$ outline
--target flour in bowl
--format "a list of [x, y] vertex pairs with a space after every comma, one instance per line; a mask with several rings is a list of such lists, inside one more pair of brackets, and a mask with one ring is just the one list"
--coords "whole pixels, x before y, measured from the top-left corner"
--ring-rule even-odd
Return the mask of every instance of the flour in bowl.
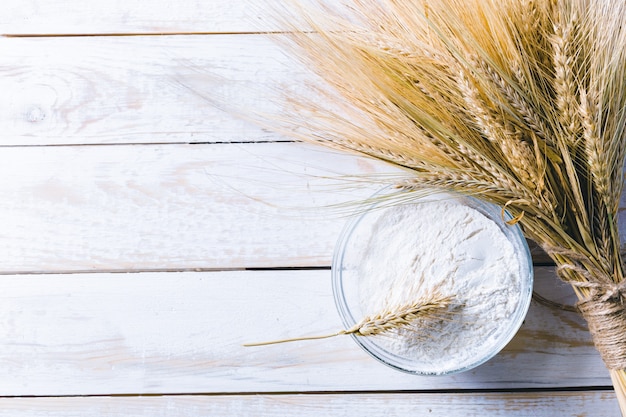
[[520, 304], [524, 267], [520, 268], [520, 255], [499, 224], [476, 209], [460, 203], [456, 199], [443, 199], [410, 204], [402, 204], [383, 209], [366, 233], [361, 235], [357, 249], [360, 253], [358, 265], [354, 265], [355, 273], [359, 278], [358, 293], [362, 315], [374, 314], [394, 306], [406, 304], [436, 290], [442, 296], [454, 296], [452, 311], [445, 319], [429, 321], [425, 328], [405, 329], [390, 335], [376, 337], [376, 344], [390, 354], [419, 363], [420, 373], [439, 374], [471, 366], [489, 350], [502, 348], [502, 332], [507, 329]]

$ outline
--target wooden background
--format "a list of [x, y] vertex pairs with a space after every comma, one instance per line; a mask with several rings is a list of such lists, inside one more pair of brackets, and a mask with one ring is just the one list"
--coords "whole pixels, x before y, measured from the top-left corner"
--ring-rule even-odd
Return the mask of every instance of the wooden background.
[[[275, 36], [260, 32], [281, 30], [267, 19], [266, 5], [257, 0], [106, 0], [3, 0], [0, 12], [0, 76], [0, 374], [0, 416], [323, 416], [456, 416], [619, 416], [619, 412], [608, 374], [590, 342], [586, 326], [579, 316], [534, 302], [520, 332], [501, 354], [473, 371], [449, 377], [419, 377], [397, 372], [371, 359], [349, 338], [244, 349], [241, 343], [337, 330], [342, 326], [333, 304], [329, 267], [335, 243], [349, 208], [376, 190], [379, 185], [346, 180], [346, 176], [394, 172], [391, 168], [368, 160], [295, 143], [216, 108], [211, 101], [226, 99], [244, 108], [272, 111], [266, 92], [284, 85], [297, 88], [307, 74], [274, 45]], [[570, 289], [557, 282], [550, 266], [536, 266], [537, 291], [554, 300], [570, 299]]]

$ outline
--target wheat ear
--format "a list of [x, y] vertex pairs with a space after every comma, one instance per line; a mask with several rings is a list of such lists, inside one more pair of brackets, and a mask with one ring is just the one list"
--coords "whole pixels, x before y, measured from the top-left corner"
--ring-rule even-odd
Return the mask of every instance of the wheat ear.
[[562, 125], [565, 129], [566, 137], [568, 144], [571, 148], [575, 148], [580, 125], [576, 98], [577, 96], [574, 62], [575, 58], [572, 53], [572, 49], [574, 49], [574, 22], [563, 23], [555, 24], [552, 42], [555, 77], [554, 78], [554, 86], [556, 93], [556, 106], [560, 113], [560, 120]]
[[412, 325], [415, 321], [420, 319], [424, 320], [442, 318], [442, 314], [446, 313], [453, 299], [453, 296], [443, 296], [437, 293], [433, 293], [416, 301], [392, 308], [389, 308], [382, 312], [374, 315], [367, 316], [350, 328], [335, 333], [324, 335], [283, 339], [264, 342], [243, 344], [247, 347], [259, 346], [308, 340], [318, 340], [343, 335], [352, 334], [358, 336], [372, 336], [381, 334], [408, 327]]

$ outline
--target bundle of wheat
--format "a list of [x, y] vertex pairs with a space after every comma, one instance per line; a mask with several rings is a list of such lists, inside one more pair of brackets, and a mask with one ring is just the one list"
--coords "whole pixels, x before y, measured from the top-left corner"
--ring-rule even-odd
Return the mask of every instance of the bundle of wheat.
[[502, 206], [520, 223], [527, 237], [537, 242], [557, 262], [559, 277], [571, 283], [580, 299], [579, 308], [589, 324], [595, 344], [611, 373], [622, 411], [626, 416], [626, 284], [617, 225], [617, 211], [623, 183], [622, 169], [626, 146], [626, 2], [611, 0], [353, 0], [350, 7], [337, 13], [328, 8], [282, 15], [283, 21], [295, 27], [288, 44], [290, 53], [295, 54], [324, 79], [328, 88], [317, 88], [325, 100], [311, 100], [298, 95], [285, 97], [291, 112], [283, 119], [295, 137], [362, 154], [405, 168], [407, 173], [398, 185], [407, 193], [422, 187], [436, 187], [468, 193]]

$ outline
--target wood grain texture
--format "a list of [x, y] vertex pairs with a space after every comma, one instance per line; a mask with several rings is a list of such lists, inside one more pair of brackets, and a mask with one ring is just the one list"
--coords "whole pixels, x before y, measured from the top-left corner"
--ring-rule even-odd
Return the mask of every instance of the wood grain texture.
[[[314, 266], [329, 266], [336, 239], [346, 220], [345, 216], [356, 208], [356, 202], [368, 197], [382, 185], [341, 178], [342, 175], [380, 175], [394, 171], [385, 165], [368, 160], [296, 143], [217, 145], [93, 146], [2, 148], [0, 159], [0, 272], [122, 271]], [[327, 207], [335, 204], [346, 205], [338, 208]]]
[[267, 18], [267, 7], [275, 1], [243, 0], [234, 1], [224, 0], [187, 0], [181, 1], [161, 0], [151, 1], [149, 8], [142, 0], [91, 0], [87, 1], [69, 0], [54, 0], [42, 2], [35, 0], [4, 0], [0, 22], [0, 33], [21, 34], [78, 34], [117, 33], [121, 34], [142, 33], [185, 32], [243, 32], [280, 29], [277, 25], [270, 22]]
[[[342, 328], [334, 304], [329, 271], [317, 271], [255, 271], [107, 274], [21, 275], [0, 277], [0, 371], [11, 378], [0, 378], [0, 396], [34, 396], [125, 394], [324, 392], [399, 390], [577, 387], [610, 385], [608, 374], [592, 345], [584, 322], [576, 314], [555, 310], [533, 303], [523, 326], [511, 343], [497, 356], [474, 370], [447, 377], [422, 377], [398, 372], [376, 361], [358, 347], [350, 337], [250, 348], [242, 347], [243, 343], [330, 332]], [[538, 273], [548, 280], [552, 270], [540, 269]]]
[[[269, 92], [283, 88], [298, 89], [307, 77], [299, 65], [285, 56], [276, 46], [271, 36], [224, 36], [99, 37], [61, 37], [28, 39], [0, 38], [0, 139], [0, 145], [29, 145], [119, 143], [228, 142], [284, 140], [276, 134], [233, 115], [235, 111], [247, 114], [258, 113], [276, 113], [276, 106], [268, 97], [276, 95]], [[226, 111], [217, 108], [229, 103], [234, 107]]]
[[526, 417], [531, 415], [537, 417], [614, 417], [620, 415], [614, 393], [610, 391], [576, 392], [472, 394], [426, 394], [422, 393], [368, 394], [295, 395], [173, 396], [118, 398], [44, 398], [0, 399], [0, 416], [13, 417], [166, 417], [196, 417], [201, 415], [250, 417], [289, 416], [312, 417], [326, 416], [333, 417], [357, 417], [379, 415], [391, 417], [413, 417], [417, 416], [446, 417], [459, 415], [467, 417]]

